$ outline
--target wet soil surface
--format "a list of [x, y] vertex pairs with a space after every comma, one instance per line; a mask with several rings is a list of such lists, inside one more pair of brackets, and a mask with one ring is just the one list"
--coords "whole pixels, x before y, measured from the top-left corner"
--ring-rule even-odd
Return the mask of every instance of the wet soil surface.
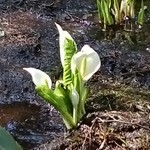
[[[62, 138], [54, 140], [60, 145], [55, 149], [94, 149], [98, 148], [105, 149], [144, 149], [149, 148], [150, 126], [149, 122], [150, 102], [150, 38], [149, 17], [142, 31], [135, 30], [133, 33], [121, 31], [118, 29], [110, 29], [109, 33], [101, 30], [97, 20], [95, 2], [91, 0], [82, 1], [78, 0], [75, 1], [71, 0], [16, 0], [0, 0], [0, 30], [4, 31], [5, 35], [0, 37], [0, 115], [0, 125], [6, 128], [25, 149], [42, 149], [57, 146], [56, 142], [49, 144], [50, 141], [56, 138], [60, 135], [64, 133], [64, 128], [57, 112], [52, 108], [43, 102], [35, 93], [33, 84], [29, 76], [21, 69], [24, 67], [33, 67], [38, 68], [46, 72], [50, 75], [54, 82], [59, 78], [60, 66], [59, 54], [58, 35], [54, 22], [59, 23], [64, 29], [68, 30], [77, 42], [79, 50], [84, 44], [88, 44], [99, 53], [102, 63], [102, 67], [88, 84], [91, 88], [91, 92], [89, 96], [89, 101], [87, 105], [87, 115], [79, 127], [69, 135], [66, 141], [62, 144]], [[41, 146], [41, 148], [37, 148], [41, 143], [49, 142]], [[134, 144], [140, 142], [135, 146]]]
[[[93, 149], [114, 150], [112, 149], [118, 150], [137, 149], [148, 150], [150, 143], [149, 134], [150, 136], [150, 129], [149, 116], [144, 114], [135, 113], [127, 112], [114, 111], [110, 111], [108, 112], [104, 112], [92, 113], [86, 117], [82, 123], [76, 130], [71, 132], [67, 137], [67, 141], [66, 139], [65, 142], [60, 142], [61, 144], [59, 145], [55, 144], [52, 149], [59, 150], [57, 149], [70, 150], [76, 150], [80, 149], [85, 150]], [[42, 145], [39, 149], [41, 148], [42, 150]], [[48, 147], [44, 149], [49, 149]]]
[[5, 127], [6, 130], [10, 132], [21, 145], [26, 149], [28, 149], [41, 144], [41, 143], [54, 139], [55, 137], [59, 137], [63, 131], [64, 130], [60, 118], [56, 112], [52, 112], [48, 106], [42, 107], [34, 104], [30, 104], [27, 102], [16, 102], [8, 105], [4, 104], [3, 103], [0, 107], [0, 119], [1, 125]]

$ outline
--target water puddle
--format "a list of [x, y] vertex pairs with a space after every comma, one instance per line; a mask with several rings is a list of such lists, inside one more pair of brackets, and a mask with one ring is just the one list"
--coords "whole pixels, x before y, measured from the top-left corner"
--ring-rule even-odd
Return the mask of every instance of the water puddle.
[[[0, 28], [4, 29], [5, 35], [0, 40], [0, 103], [0, 125], [10, 132], [21, 145], [26, 150], [42, 144], [56, 138], [64, 132], [64, 127], [58, 113], [54, 109], [44, 104], [40, 105], [36, 104], [42, 101], [36, 94], [30, 77], [21, 69], [24, 67], [32, 67], [39, 68], [47, 73], [51, 75], [58, 70], [60, 65], [59, 56], [58, 34], [54, 22], [58, 23], [71, 34], [77, 43], [79, 50], [85, 44], [89, 44], [93, 49], [99, 53], [102, 63], [101, 69], [93, 78], [90, 83], [91, 87], [96, 93], [101, 92], [102, 88], [107, 86], [110, 90], [112, 84], [114, 87], [123, 85], [131, 87], [137, 90], [141, 89], [150, 90], [150, 33], [149, 22], [146, 22], [142, 32], [135, 32], [131, 33], [120, 30], [118, 28], [112, 29], [108, 32], [103, 32], [96, 19], [96, 11], [95, 2], [91, 0], [61, 1], [58, 0], [54, 2], [45, 0], [41, 2], [40, 0], [32, 1], [28, 0], [15, 3], [14, 0], [6, 1], [0, 0], [0, 22], [1, 20]], [[50, 77], [52, 78], [54, 83], [56, 79], [56, 74]], [[148, 96], [144, 99], [149, 99]]]
[[44, 143], [57, 137], [61, 134], [62, 134], [64, 129], [63, 128], [62, 122], [59, 116], [54, 110], [50, 110], [50, 108], [48, 107], [44, 107], [38, 106], [34, 104], [30, 104], [26, 102], [16, 102], [16, 103], [0, 105], [0, 125], [2, 126], [13, 135], [18, 142], [22, 145], [24, 149], [28, 149], [38, 145], [39, 144]]

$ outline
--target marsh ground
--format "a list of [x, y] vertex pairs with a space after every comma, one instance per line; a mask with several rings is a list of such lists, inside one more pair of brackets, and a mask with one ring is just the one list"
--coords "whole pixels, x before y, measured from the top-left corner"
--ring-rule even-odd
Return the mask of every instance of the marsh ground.
[[[71, 0], [8, 0], [10, 1], [0, 0], [0, 23], [1, 31], [4, 31], [5, 35], [0, 37], [0, 120], [0, 124], [8, 130], [23, 147], [25, 149], [88, 149], [102, 149], [109, 150], [136, 149], [148, 150], [150, 145], [150, 90], [150, 27], [149, 16], [147, 16], [147, 20], [144, 27], [141, 31], [136, 30], [133, 32], [126, 32], [119, 29], [112, 29], [108, 32], [103, 32], [100, 28], [95, 14], [96, 9], [95, 2], [91, 0], [82, 1], [78, 0], [75, 1]], [[50, 74], [54, 82], [59, 78], [60, 66], [59, 55], [58, 34], [54, 22], [58, 23], [65, 29], [69, 31], [76, 41], [79, 49], [85, 44], [89, 44], [94, 49], [98, 52], [102, 61], [102, 67], [89, 82], [87, 86], [90, 86], [91, 90], [87, 105], [87, 113], [80, 125], [76, 129], [64, 136], [65, 129], [60, 118], [58, 113], [52, 108], [43, 102], [36, 94], [32, 83], [29, 76], [21, 69], [24, 67], [33, 67], [38, 68]]]

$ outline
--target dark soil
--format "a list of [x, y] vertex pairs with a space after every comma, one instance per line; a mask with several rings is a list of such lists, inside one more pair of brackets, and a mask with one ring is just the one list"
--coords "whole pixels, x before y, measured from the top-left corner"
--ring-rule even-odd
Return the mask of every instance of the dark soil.
[[[50, 149], [52, 149], [59, 150], [57, 149], [66, 150], [73, 150], [87, 150], [94, 149], [113, 150], [111, 149], [119, 150], [136, 149], [148, 150], [150, 145], [150, 138], [149, 140], [150, 130], [149, 115], [142, 114], [129, 112], [111, 111], [107, 112], [102, 112], [92, 113], [87, 116], [81, 124], [76, 130], [71, 132], [67, 137], [63, 143], [62, 141], [60, 145], [56, 144]], [[48, 147], [44, 149], [48, 149], [51, 147], [47, 146]], [[43, 149], [42, 146], [38, 149]]]
[[55, 111], [51, 111], [49, 107], [45, 106], [46, 107], [41, 106], [43, 107], [34, 104], [30, 104], [27, 102], [16, 102], [8, 105], [4, 104], [3, 103], [0, 107], [0, 121], [1, 125], [5, 127], [5, 129], [11, 133], [21, 145], [25, 149], [29, 149], [36, 146], [41, 145], [41, 143], [48, 141], [60, 136], [63, 132], [64, 128], [61, 120], [57, 113]]
[[[147, 15], [146, 22], [142, 30], [135, 29], [132, 33], [123, 31], [117, 27], [105, 32], [102, 31], [98, 23], [96, 13], [95, 1], [91, 0], [76, 1], [70, 0], [8, 0], [0, 0], [0, 31], [4, 31], [5, 36], [0, 37], [0, 116], [0, 125], [6, 128], [25, 149], [79, 149], [89, 149], [122, 150], [135, 149], [148, 150], [150, 145], [150, 115], [150, 47], [150, 16]], [[84, 44], [88, 44], [99, 53], [102, 63], [102, 67], [89, 82], [86, 86], [90, 86], [91, 90], [87, 104], [87, 114], [79, 126], [65, 136], [63, 135], [64, 131], [64, 127], [58, 113], [54, 109], [43, 102], [36, 94], [34, 90], [34, 86], [29, 76], [21, 69], [24, 67], [33, 67], [38, 68], [46, 72], [50, 75], [54, 82], [59, 78], [61, 70], [59, 56], [58, 34], [54, 22], [59, 23], [64, 29], [68, 30], [77, 42], [79, 50]]]

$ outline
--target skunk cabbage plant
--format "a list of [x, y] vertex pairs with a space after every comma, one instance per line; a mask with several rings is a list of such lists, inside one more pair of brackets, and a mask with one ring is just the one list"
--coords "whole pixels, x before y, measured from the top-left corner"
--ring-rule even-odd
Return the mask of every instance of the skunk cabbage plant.
[[[138, 14], [138, 16], [135, 16], [136, 12], [135, 5], [135, 0], [96, 0], [97, 7], [98, 13], [99, 22], [104, 24], [104, 29], [105, 29], [108, 27], [106, 26], [118, 24], [123, 25], [121, 24], [125, 25], [125, 31], [126, 29], [126, 23], [131, 25], [132, 28], [132, 23], [136, 21], [139, 25], [143, 25], [144, 21], [144, 15], [145, 9], [148, 7], [144, 6], [143, 0], [141, 0], [141, 6], [140, 10]], [[137, 21], [136, 19], [137, 18]]]
[[85, 113], [85, 104], [87, 99], [88, 89], [85, 85], [86, 82], [92, 77], [95, 72], [97, 72], [101, 65], [101, 62], [99, 56], [90, 46], [86, 45], [85, 44], [81, 50], [82, 51], [77, 51], [77, 46], [75, 42], [71, 36], [68, 32], [63, 30], [60, 25], [56, 24], [59, 34], [60, 54], [60, 58], [63, 69], [63, 76], [61, 80], [56, 81], [55, 87], [52, 87], [52, 82], [49, 76], [41, 70], [33, 68], [22, 68], [31, 74], [33, 83], [35, 84], [35, 88], [37, 92], [40, 96], [54, 107], [60, 114], [67, 128], [70, 129], [76, 127], [77, 123], [78, 123]]

